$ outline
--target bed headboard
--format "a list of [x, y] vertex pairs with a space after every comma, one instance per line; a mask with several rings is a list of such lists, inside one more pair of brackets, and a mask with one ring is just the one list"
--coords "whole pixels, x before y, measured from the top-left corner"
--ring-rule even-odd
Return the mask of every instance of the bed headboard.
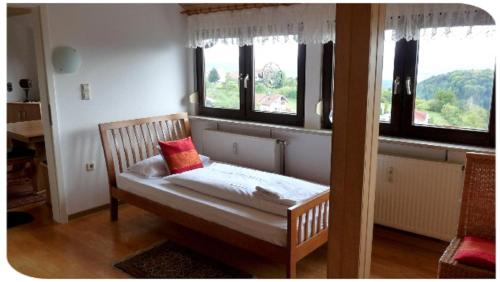
[[158, 140], [174, 140], [184, 138], [192, 135], [187, 113], [176, 113], [167, 115], [113, 122], [99, 124], [99, 129], [104, 152], [107, 169], [109, 185], [116, 187], [116, 167], [118, 167], [118, 173], [122, 172], [135, 163], [160, 153], [157, 147]]

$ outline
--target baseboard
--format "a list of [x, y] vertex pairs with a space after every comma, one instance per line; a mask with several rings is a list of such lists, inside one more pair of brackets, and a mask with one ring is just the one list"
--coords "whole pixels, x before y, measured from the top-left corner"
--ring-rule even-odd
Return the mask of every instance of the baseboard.
[[85, 210], [72, 214], [68, 215], [68, 220], [72, 220], [78, 218], [94, 213], [107, 209], [109, 209], [110, 205], [111, 204], [106, 204], [101, 206], [100, 206]]

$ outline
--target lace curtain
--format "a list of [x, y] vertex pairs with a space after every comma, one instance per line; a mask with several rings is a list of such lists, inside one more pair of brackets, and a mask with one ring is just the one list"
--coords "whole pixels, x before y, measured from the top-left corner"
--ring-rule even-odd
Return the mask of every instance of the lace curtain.
[[[393, 30], [392, 34], [392, 38], [395, 42], [401, 39], [412, 40], [417, 40], [422, 37], [427, 38], [433, 38], [437, 35], [451, 36], [464, 38], [479, 33], [493, 34], [495, 30], [494, 20], [488, 13], [481, 9], [473, 6], [462, 4], [388, 4], [386, 12], [386, 30]], [[465, 27], [461, 29], [455, 28], [460, 26]]]
[[299, 4], [295, 5], [271, 7], [264, 8], [211, 13], [188, 16], [187, 27], [188, 47], [194, 48], [210, 46], [220, 42], [242, 46], [270, 40], [275, 41], [284, 41], [293, 40], [301, 44], [320, 43], [326, 43], [335, 39], [335, 4]]

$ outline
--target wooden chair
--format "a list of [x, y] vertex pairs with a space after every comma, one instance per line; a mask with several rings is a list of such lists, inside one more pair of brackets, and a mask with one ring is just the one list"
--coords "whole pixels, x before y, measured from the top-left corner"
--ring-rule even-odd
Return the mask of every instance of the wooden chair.
[[456, 238], [454, 238], [443, 254], [439, 261], [438, 270], [438, 278], [494, 278], [496, 272], [480, 268], [463, 264], [454, 260], [454, 256], [461, 242], [465, 236], [474, 236], [494, 240], [495, 238], [495, 156], [491, 155], [474, 153], [466, 153], [467, 162], [466, 165], [459, 224]]
[[33, 178], [35, 171], [35, 166], [34, 159], [35, 153], [33, 150], [24, 148], [18, 148], [14, 147], [14, 148], [7, 152], [7, 179], [15, 181], [16, 179], [25, 178]]

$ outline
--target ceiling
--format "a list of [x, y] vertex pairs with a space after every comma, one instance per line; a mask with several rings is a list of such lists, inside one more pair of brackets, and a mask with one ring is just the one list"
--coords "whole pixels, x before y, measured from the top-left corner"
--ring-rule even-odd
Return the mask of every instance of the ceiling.
[[7, 17], [10, 17], [23, 15], [30, 14], [32, 10], [30, 9], [32, 8], [16, 7], [7, 7]]

